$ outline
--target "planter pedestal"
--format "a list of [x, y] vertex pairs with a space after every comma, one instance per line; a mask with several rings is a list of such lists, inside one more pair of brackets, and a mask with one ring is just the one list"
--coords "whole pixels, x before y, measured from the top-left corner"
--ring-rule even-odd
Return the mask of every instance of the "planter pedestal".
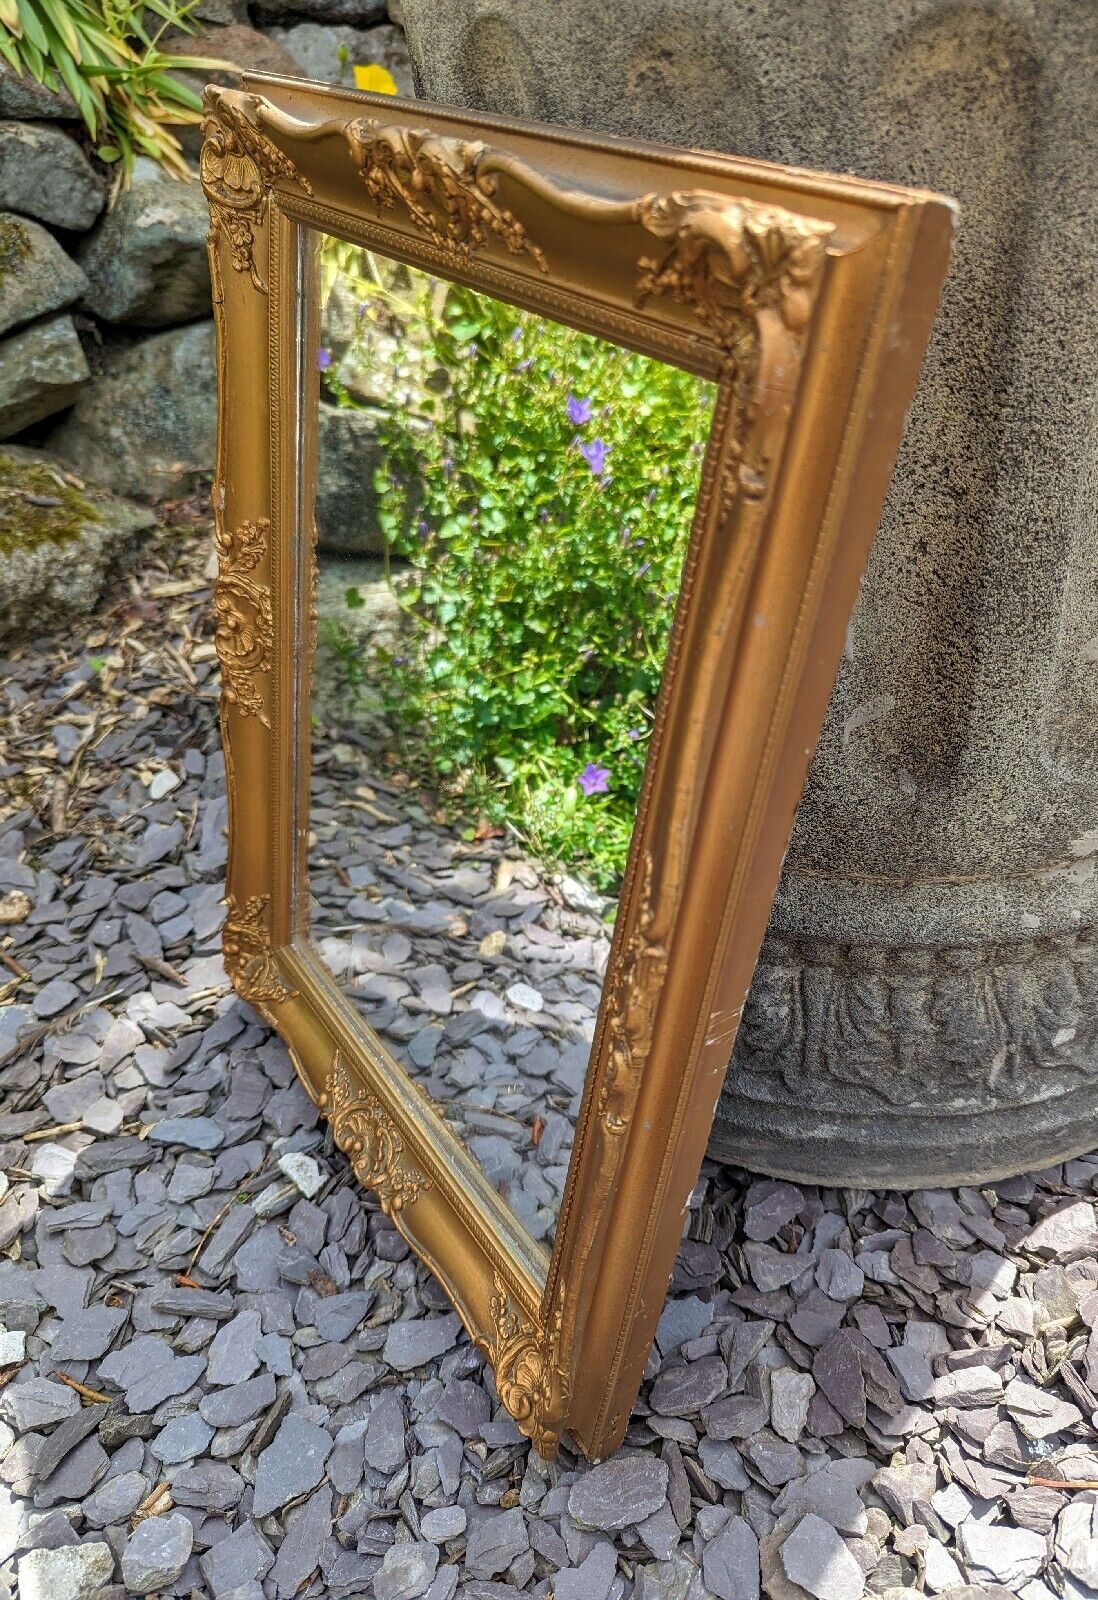
[[604, 0], [401, 0], [420, 91], [443, 102], [939, 188], [963, 203], [956, 257], [719, 1107], [710, 1153], [766, 1172], [825, 1183], [910, 1185], [980, 1181], [1047, 1164], [1098, 1145], [1098, 546], [1093, 398], [1096, 128], [1090, 79], [1098, 12], [1072, 0], [991, 0], [980, 7], [927, 0], [763, 0]]

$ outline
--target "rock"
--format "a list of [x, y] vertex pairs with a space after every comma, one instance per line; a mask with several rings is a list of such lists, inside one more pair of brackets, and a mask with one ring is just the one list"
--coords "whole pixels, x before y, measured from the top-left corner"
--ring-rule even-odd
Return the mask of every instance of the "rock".
[[958, 1534], [962, 1554], [971, 1577], [978, 1582], [990, 1579], [1014, 1590], [1014, 1586], [1035, 1577], [1045, 1563], [1047, 1552], [1046, 1539], [1037, 1533], [998, 1524], [992, 1525], [971, 1520], [962, 1524]]
[[380, 529], [374, 474], [388, 459], [382, 436], [386, 414], [375, 407], [339, 407], [323, 401], [319, 405], [316, 513], [319, 546], [322, 551], [350, 554], [380, 553], [385, 548]]
[[928, 1591], [935, 1594], [958, 1588], [963, 1584], [963, 1576], [955, 1560], [941, 1541], [931, 1538], [928, 1542], [923, 1556], [924, 1574]]
[[243, 1479], [227, 1462], [203, 1459], [172, 1474], [172, 1497], [177, 1506], [199, 1507], [211, 1511], [224, 1512], [232, 1509], [240, 1500], [244, 1487]]
[[693, 1295], [670, 1297], [661, 1314], [656, 1333], [656, 1342], [662, 1355], [666, 1357], [679, 1348], [682, 1344], [700, 1336], [709, 1326], [713, 1319], [714, 1309], [711, 1303]]
[[617, 1554], [614, 1546], [607, 1541], [599, 1541], [577, 1567], [559, 1569], [553, 1578], [552, 1600], [607, 1600], [617, 1569]]
[[775, 1512], [812, 1511], [838, 1531], [857, 1536], [863, 1536], [867, 1529], [867, 1516], [858, 1490], [872, 1477], [874, 1468], [870, 1463], [841, 1461], [832, 1463], [788, 1484], [775, 1502]]
[[7, 439], [72, 404], [89, 378], [89, 368], [72, 318], [63, 313], [29, 325], [0, 340], [0, 439]]
[[728, 1371], [721, 1357], [709, 1357], [704, 1359], [661, 1371], [653, 1384], [650, 1399], [654, 1410], [664, 1417], [687, 1416], [717, 1399], [728, 1388]]
[[363, 1447], [364, 1460], [368, 1466], [379, 1472], [391, 1475], [405, 1462], [407, 1456], [404, 1402], [398, 1389], [391, 1389], [382, 1394], [375, 1403], [369, 1417]]
[[866, 1389], [858, 1353], [848, 1332], [839, 1330], [828, 1338], [815, 1355], [812, 1366], [812, 1375], [819, 1388], [840, 1415], [856, 1426], [864, 1426], [866, 1419]]
[[277, 20], [289, 17], [302, 17], [318, 22], [348, 25], [357, 28], [388, 21], [388, 11], [386, 0], [259, 0], [254, 8], [262, 20]]
[[460, 1331], [460, 1321], [455, 1313], [420, 1321], [397, 1321], [390, 1326], [383, 1352], [383, 1358], [387, 1364], [399, 1371], [411, 1371], [444, 1354], [456, 1344]]
[[1098, 1497], [1091, 1493], [1072, 1500], [1061, 1512], [1056, 1529], [1054, 1552], [1059, 1563], [1080, 1584], [1089, 1589], [1098, 1590]]
[[204, 1394], [199, 1404], [200, 1415], [214, 1428], [235, 1428], [251, 1421], [274, 1402], [276, 1395], [274, 1377], [266, 1372], [248, 1380]]
[[933, 1394], [935, 1381], [929, 1359], [924, 1352], [910, 1345], [905, 1345], [886, 1350], [885, 1356], [897, 1376], [904, 1398], [911, 1402], [925, 1401]]
[[69, 306], [80, 299], [87, 287], [84, 274], [48, 231], [35, 222], [11, 213], [0, 213], [0, 333]]
[[115, 491], [147, 502], [185, 491], [196, 475], [212, 469], [216, 420], [216, 379], [213, 322], [200, 322], [103, 351], [101, 370], [82, 392], [71, 414], [51, 435], [47, 446], [80, 472]]
[[152, 1454], [166, 1466], [192, 1461], [206, 1450], [213, 1436], [213, 1430], [196, 1411], [171, 1419], [150, 1446]]
[[204, 1117], [169, 1117], [151, 1127], [148, 1136], [150, 1143], [165, 1144], [198, 1150], [210, 1150], [218, 1148], [224, 1141], [224, 1132], [212, 1119]]
[[305, 1504], [289, 1514], [287, 1531], [280, 1545], [272, 1575], [279, 1597], [294, 1596], [318, 1566], [332, 1527], [333, 1497], [331, 1487], [320, 1487]]
[[517, 1009], [535, 1013], [541, 1011], [544, 1007], [544, 999], [540, 992], [527, 983], [520, 981], [509, 986], [506, 991], [506, 999]]
[[226, 1537], [219, 1540], [199, 1560], [199, 1567], [206, 1582], [216, 1600], [228, 1600], [233, 1592], [264, 1577], [274, 1563], [275, 1557], [266, 1539], [251, 1520], [247, 1520]]
[[935, 1489], [936, 1472], [933, 1466], [917, 1462], [902, 1462], [894, 1467], [884, 1468], [873, 1476], [872, 1485], [879, 1497], [896, 1515], [904, 1526], [910, 1525], [913, 1520], [915, 1503], [929, 1500]]
[[20, 1433], [52, 1426], [80, 1410], [79, 1398], [71, 1388], [40, 1376], [27, 1376], [21, 1381], [13, 1382], [0, 1392], [0, 1410], [9, 1417]]
[[80, 247], [79, 260], [88, 280], [84, 303], [95, 315], [108, 322], [150, 328], [169, 327], [211, 315], [211, 290], [206, 238], [209, 227], [209, 211], [200, 186], [172, 180], [150, 162], [144, 161], [130, 188], [122, 193], [113, 209], [107, 212]]
[[0, 1369], [16, 1363], [21, 1363], [25, 1358], [25, 1349], [26, 1333], [22, 1330], [0, 1331]]
[[841, 1538], [827, 1522], [810, 1512], [798, 1524], [780, 1546], [780, 1560], [787, 1577], [818, 1600], [860, 1600], [865, 1588], [865, 1575]]
[[827, 1249], [822, 1252], [816, 1270], [816, 1280], [820, 1288], [832, 1299], [843, 1302], [855, 1300], [861, 1296], [864, 1285], [864, 1274], [847, 1253], [834, 1249]]
[[310, 1199], [317, 1194], [326, 1180], [326, 1176], [316, 1161], [311, 1157], [300, 1152], [287, 1152], [280, 1156], [278, 1162], [279, 1170], [292, 1182], [299, 1193]]
[[703, 1438], [699, 1442], [698, 1453], [702, 1468], [709, 1478], [722, 1488], [743, 1491], [750, 1487], [751, 1481], [745, 1469], [739, 1449], [732, 1442]]
[[529, 1548], [529, 1536], [523, 1511], [517, 1507], [510, 1510], [487, 1514], [477, 1521], [470, 1531], [466, 1547], [465, 1564], [469, 1577], [491, 1579], [503, 1572]]
[[1083, 1421], [1082, 1413], [1077, 1406], [1021, 1377], [1016, 1377], [1007, 1385], [1002, 1397], [1003, 1403], [1016, 1424], [1029, 1439], [1042, 1440], [1070, 1428]]
[[149, 1517], [140, 1522], [126, 1543], [121, 1559], [122, 1576], [129, 1592], [138, 1595], [145, 1595], [162, 1590], [175, 1582], [189, 1559], [193, 1545], [194, 1533], [190, 1520], [180, 1512], [171, 1515]]
[[415, 92], [403, 32], [397, 27], [384, 25], [366, 30], [346, 25], [299, 22], [293, 25], [267, 29], [267, 36], [279, 44], [293, 59], [299, 74], [314, 81], [338, 83], [354, 88], [353, 66], [381, 65], [392, 75], [402, 96], [414, 97]]
[[323, 1478], [324, 1466], [333, 1444], [331, 1436], [317, 1425], [291, 1412], [284, 1420], [270, 1445], [258, 1457], [252, 1515], [258, 1519], [286, 1504], [291, 1499], [315, 1489]]
[[96, 1099], [81, 1115], [81, 1126], [90, 1132], [111, 1135], [118, 1131], [124, 1120], [124, 1112], [117, 1102], [104, 1095]]
[[388, 1550], [373, 1583], [374, 1600], [416, 1600], [425, 1594], [437, 1570], [439, 1553], [436, 1545], [427, 1541], [395, 1543]]
[[157, 1335], [140, 1335], [102, 1359], [98, 1369], [100, 1378], [116, 1384], [125, 1391], [127, 1408], [133, 1412], [152, 1410], [165, 1400], [186, 1392], [205, 1369], [205, 1356], [179, 1356]]
[[1003, 1382], [1000, 1374], [989, 1366], [977, 1365], [945, 1373], [934, 1381], [934, 1398], [938, 1404], [965, 1407], [982, 1407], [996, 1404], [1003, 1398]]
[[100, 1304], [78, 1311], [65, 1317], [53, 1340], [52, 1353], [54, 1360], [58, 1362], [98, 1360], [107, 1352], [118, 1330], [128, 1321], [128, 1312], [121, 1308], [114, 1308]]
[[[203, 52], [214, 58], [231, 62], [237, 70], [207, 69], [200, 72], [189, 70], [175, 72], [173, 76], [200, 95], [205, 85], [209, 83], [234, 88], [239, 80], [239, 70], [272, 73], [287, 76], [299, 76], [299, 71], [292, 56], [271, 36], [252, 27], [245, 20], [218, 27], [204, 36]], [[193, 158], [198, 155], [201, 144], [201, 131], [197, 124], [174, 129], [185, 152]], [[178, 35], [163, 45], [165, 54], [196, 55], [194, 38]]]
[[104, 1480], [82, 1504], [82, 1511], [86, 1521], [96, 1528], [123, 1522], [133, 1514], [149, 1492], [150, 1484], [142, 1472], [134, 1470]]
[[664, 1462], [651, 1456], [639, 1455], [630, 1457], [618, 1456], [591, 1468], [579, 1477], [569, 1493], [568, 1508], [570, 1516], [582, 1527], [599, 1531], [612, 1531], [635, 1525], [658, 1510], [667, 1497], [668, 1469]]
[[810, 1375], [785, 1368], [779, 1368], [772, 1372], [770, 1382], [771, 1426], [780, 1437], [795, 1444], [802, 1436], [807, 1426], [810, 1402], [816, 1391], [815, 1382]]
[[28, 74], [17, 73], [8, 63], [0, 59], [0, 118], [9, 119], [80, 122], [81, 118], [79, 108], [69, 92], [63, 85], [52, 90], [37, 82]]
[[82, 232], [91, 226], [106, 204], [106, 186], [93, 169], [82, 149], [67, 133], [47, 123], [0, 120], [0, 210], [13, 211], [71, 231]]
[[775, 1489], [803, 1476], [804, 1462], [799, 1450], [787, 1441], [780, 1440], [768, 1432], [764, 1431], [745, 1444], [744, 1451], [766, 1483]]
[[759, 1541], [754, 1531], [743, 1517], [733, 1516], [725, 1524], [715, 1538], [705, 1544], [702, 1553], [702, 1571], [707, 1589], [718, 1600], [760, 1600], [760, 1564]]
[[1093, 1203], [1081, 1200], [1056, 1210], [1041, 1220], [1020, 1240], [1020, 1247], [1041, 1255], [1054, 1255], [1087, 1252], [1093, 1255], [1098, 1249], [1098, 1224]]
[[217, 1386], [237, 1384], [249, 1379], [258, 1367], [260, 1359], [257, 1349], [257, 1343], [261, 1335], [261, 1318], [259, 1312], [247, 1310], [240, 1312], [218, 1330], [209, 1348], [207, 1368], [207, 1382]]
[[20, 1557], [17, 1568], [20, 1600], [97, 1600], [114, 1572], [114, 1556], [109, 1546], [101, 1541], [90, 1541], [80, 1544], [63, 1546], [57, 1549], [39, 1548], [30, 1551]]
[[465, 1532], [467, 1524], [467, 1514], [461, 1506], [456, 1505], [430, 1510], [421, 1517], [421, 1530], [424, 1538], [439, 1544], [458, 1537]]

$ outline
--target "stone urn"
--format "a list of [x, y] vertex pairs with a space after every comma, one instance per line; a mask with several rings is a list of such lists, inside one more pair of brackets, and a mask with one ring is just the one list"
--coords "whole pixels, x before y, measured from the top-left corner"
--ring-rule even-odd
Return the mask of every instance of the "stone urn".
[[817, 1182], [905, 1187], [989, 1180], [1043, 1166], [1098, 1145], [1098, 959], [1095, 955], [1098, 835], [1098, 549], [1093, 401], [1096, 128], [1093, 81], [1098, 9], [1074, 0], [877, 0], [605, 0], [401, 0], [419, 91], [437, 101], [936, 188], [958, 197], [963, 209], [955, 259], [717, 1113], [709, 1152], [768, 1173]]

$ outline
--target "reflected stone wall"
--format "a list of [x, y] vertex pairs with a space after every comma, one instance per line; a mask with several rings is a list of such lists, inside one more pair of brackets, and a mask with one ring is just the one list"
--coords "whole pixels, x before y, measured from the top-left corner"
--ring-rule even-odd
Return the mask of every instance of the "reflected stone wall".
[[959, 197], [963, 210], [954, 266], [796, 830], [713, 1135], [712, 1153], [770, 1172], [824, 1181], [962, 1182], [1040, 1166], [1098, 1143], [1098, 960], [1094, 951], [1098, 830], [1098, 537], [1095, 512], [1095, 62], [1098, 7], [1074, 0], [963, 5], [908, 0], [609, 0], [401, 0], [419, 88], [431, 98], [535, 118], [934, 187]]

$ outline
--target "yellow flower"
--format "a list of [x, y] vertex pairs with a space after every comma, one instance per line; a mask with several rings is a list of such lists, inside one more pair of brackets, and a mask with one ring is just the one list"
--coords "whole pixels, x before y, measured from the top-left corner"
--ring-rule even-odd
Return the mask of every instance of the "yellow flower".
[[385, 68], [377, 64], [361, 65], [355, 64], [353, 70], [355, 87], [360, 90], [370, 92], [393, 95], [399, 93], [397, 84], [391, 73]]

